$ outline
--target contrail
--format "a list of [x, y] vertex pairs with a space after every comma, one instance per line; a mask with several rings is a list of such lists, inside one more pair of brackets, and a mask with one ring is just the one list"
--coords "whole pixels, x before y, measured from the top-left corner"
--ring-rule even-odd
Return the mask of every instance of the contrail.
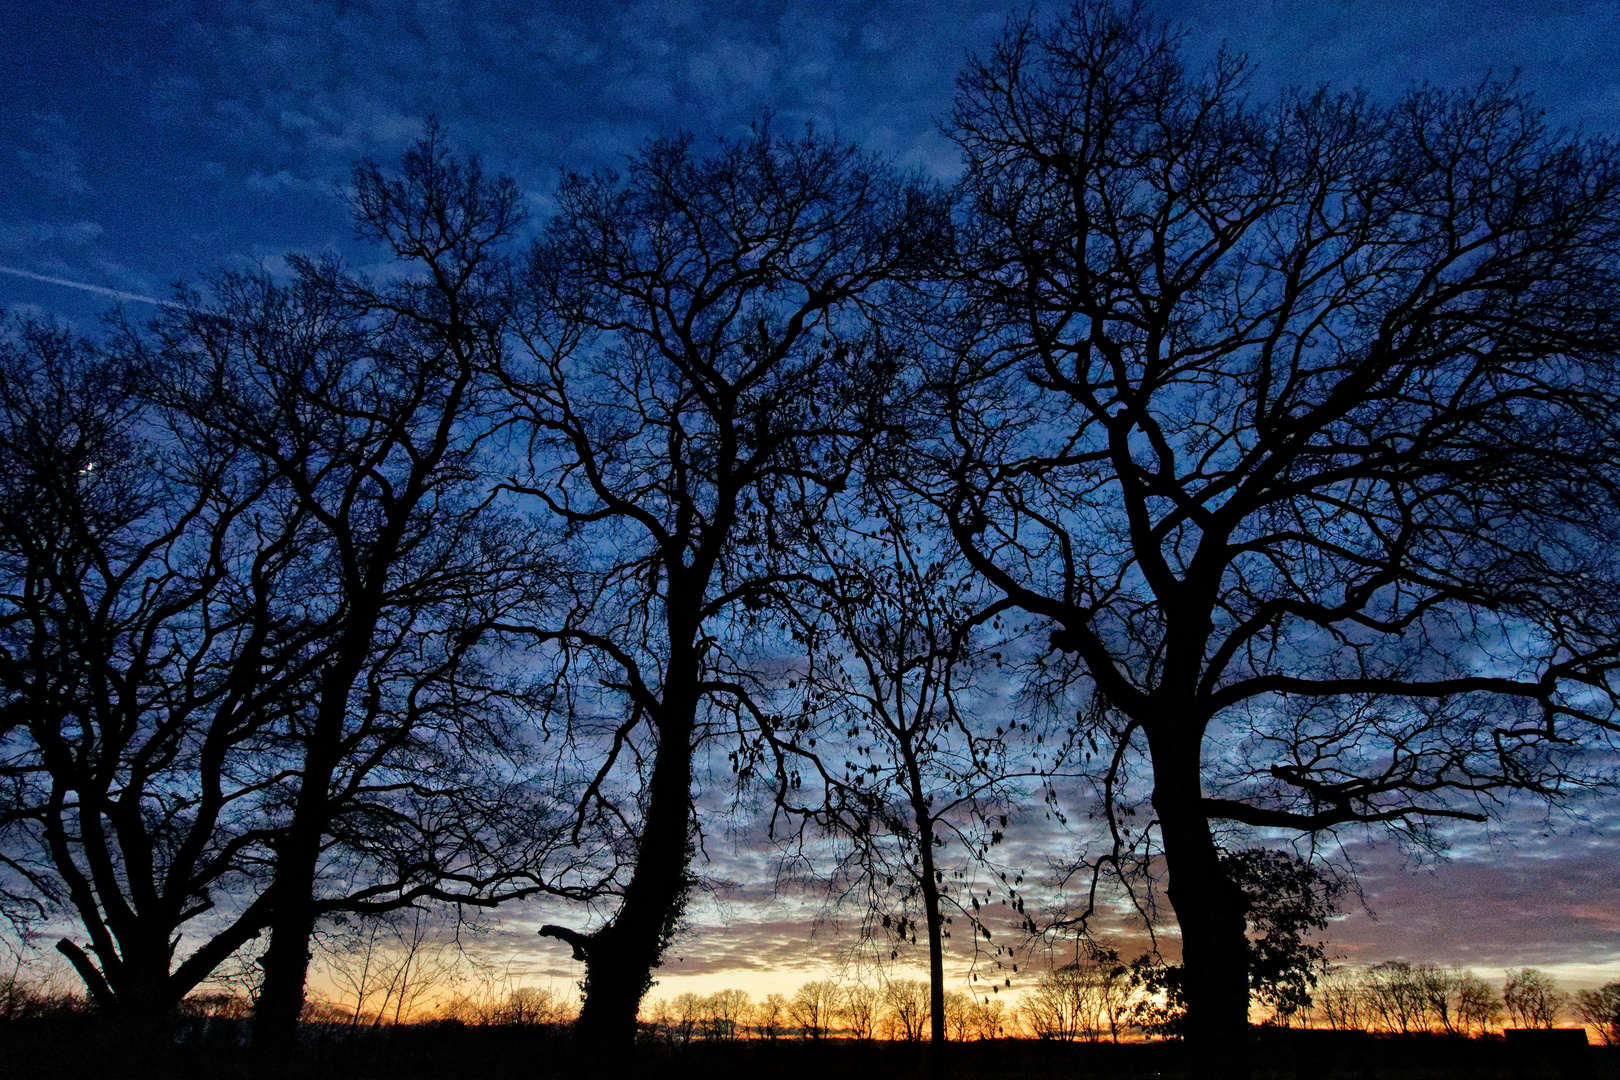
[[59, 285], [105, 295], [119, 299], [169, 307], [184, 307], [173, 302], [114, 289], [31, 272], [6, 266], [0, 266], [0, 272], [37, 281]]

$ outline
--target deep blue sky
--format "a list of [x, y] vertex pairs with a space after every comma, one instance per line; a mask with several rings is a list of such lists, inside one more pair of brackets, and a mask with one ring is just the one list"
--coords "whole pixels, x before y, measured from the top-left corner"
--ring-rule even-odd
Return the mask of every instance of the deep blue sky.
[[[1006, 1], [946, 0], [878, 4], [828, 0], [805, 3], [369, 3], [219, 0], [149, 4], [0, 0], [0, 267], [150, 296], [214, 268], [251, 266], [292, 250], [349, 249], [349, 227], [335, 188], [361, 155], [389, 161], [416, 135], [426, 114], [437, 113], [459, 145], [518, 177], [541, 217], [559, 169], [612, 165], [651, 135], [682, 129], [702, 135], [734, 133], [769, 108], [788, 120], [808, 119], [905, 163], [947, 175], [955, 168], [950, 146], [937, 132], [965, 54], [988, 47], [1015, 6]], [[1188, 30], [1188, 53], [1205, 56], [1223, 41], [1257, 61], [1262, 95], [1289, 83], [1355, 85], [1391, 97], [1418, 78], [1455, 85], [1518, 69], [1557, 122], [1620, 132], [1620, 6], [1613, 1], [1515, 3], [1216, 0], [1160, 4], [1159, 12]], [[0, 273], [0, 307], [36, 306], [91, 325], [108, 297]]]
[[[56, 314], [92, 331], [109, 295], [17, 275], [16, 271], [150, 297], [216, 268], [276, 267], [285, 251], [356, 250], [337, 187], [360, 156], [390, 162], [436, 113], [460, 148], [517, 177], [540, 221], [559, 169], [612, 166], [652, 135], [686, 129], [701, 137], [737, 133], [769, 108], [790, 123], [808, 120], [906, 164], [948, 177], [956, 168], [950, 145], [939, 133], [964, 56], [989, 47], [1015, 6], [1005, 1], [849, 2], [366, 3], [226, 0], [144, 4], [0, 0], [0, 303], [6, 309]], [[1620, 134], [1620, 2], [1495, 3], [1436, 0], [1185, 0], [1155, 9], [1187, 30], [1186, 51], [1201, 60], [1224, 42], [1257, 62], [1256, 94], [1324, 82], [1390, 99], [1418, 79], [1456, 86], [1518, 71], [1555, 123]], [[1620, 882], [1612, 823], [1574, 835], [1534, 838], [1517, 848], [1468, 847], [1433, 876], [1408, 874], [1388, 851], [1372, 857], [1368, 884], [1381, 924], [1358, 917], [1343, 928], [1347, 947], [1360, 958], [1448, 959], [1592, 966], [1583, 980], [1620, 975]], [[760, 962], [804, 947], [803, 925], [744, 898], [726, 940]], [[707, 967], [718, 978], [741, 958]]]

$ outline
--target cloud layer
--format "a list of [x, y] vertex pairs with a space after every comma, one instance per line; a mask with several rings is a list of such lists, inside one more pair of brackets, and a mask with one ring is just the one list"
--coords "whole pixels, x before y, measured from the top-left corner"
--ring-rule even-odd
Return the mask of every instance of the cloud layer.
[[[0, 125], [0, 240], [19, 269], [147, 295], [219, 267], [248, 268], [288, 250], [349, 249], [352, 237], [337, 190], [357, 157], [392, 158], [436, 113], [462, 144], [518, 178], [542, 215], [559, 168], [612, 167], [649, 136], [685, 129], [701, 138], [736, 133], [771, 109], [786, 123], [813, 122], [927, 172], [950, 174], [955, 157], [937, 125], [948, 116], [955, 75], [970, 52], [987, 50], [1017, 5], [979, 0], [873, 5], [846, 0], [759, 5], [720, 2], [360, 3], [179, 0], [165, 4], [7, 5], [0, 13], [8, 101]], [[1466, 85], [1517, 71], [1559, 124], [1583, 122], [1595, 132], [1620, 130], [1620, 95], [1610, 61], [1620, 43], [1620, 13], [1604, 0], [1527, 6], [1431, 1], [1395, 6], [1365, 0], [1180, 3], [1162, 3], [1159, 13], [1186, 30], [1185, 47], [1196, 62], [1221, 47], [1248, 52], [1258, 67], [1253, 90], [1266, 97], [1287, 84], [1359, 86], [1390, 96], [1416, 79]], [[12, 280], [0, 285], [0, 306], [35, 302], [85, 319], [96, 311], [77, 296]]]

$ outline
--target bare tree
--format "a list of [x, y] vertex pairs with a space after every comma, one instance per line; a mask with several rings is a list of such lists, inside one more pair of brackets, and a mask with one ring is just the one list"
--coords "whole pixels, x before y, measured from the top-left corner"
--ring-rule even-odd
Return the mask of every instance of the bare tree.
[[1412, 979], [1418, 995], [1423, 1003], [1426, 1029], [1455, 1033], [1457, 1019], [1455, 1015], [1453, 996], [1454, 979], [1451, 972], [1434, 964], [1417, 964], [1412, 970]]
[[1471, 971], [1464, 970], [1458, 974], [1455, 986], [1456, 999], [1454, 1011], [1460, 1033], [1483, 1036], [1501, 1017], [1502, 1001], [1491, 985]]
[[1483, 1035], [1500, 1014], [1501, 1002], [1494, 989], [1471, 971], [1455, 966], [1444, 968], [1434, 964], [1421, 964], [1414, 967], [1413, 974], [1420, 992], [1426, 1000], [1427, 1016], [1431, 1028], [1453, 1035]]
[[1422, 986], [1409, 962], [1388, 961], [1373, 966], [1365, 972], [1364, 981], [1370, 1018], [1375, 1026], [1387, 1032], [1408, 1033], [1427, 1029], [1426, 1017], [1428, 1005]]
[[1023, 1008], [1026, 1022], [1038, 1038], [1046, 1039], [1099, 1041], [1105, 1034], [1115, 1043], [1134, 992], [1127, 965], [1122, 963], [1116, 951], [1092, 942], [1076, 942], [1076, 960], [1049, 970], [1025, 997]]
[[885, 981], [883, 991], [885, 1010], [891, 1037], [913, 1042], [923, 1040], [930, 1027], [930, 1008], [931, 994], [929, 984], [914, 980], [889, 979]]
[[701, 995], [688, 991], [676, 996], [667, 1007], [671, 1043], [687, 1045], [702, 1032], [708, 1004]]
[[787, 1003], [788, 1014], [799, 1031], [801, 1038], [818, 1041], [827, 1037], [837, 1016], [841, 996], [837, 984], [827, 980], [814, 980], [801, 984]]
[[1010, 1027], [1005, 1000], [1000, 998], [970, 997], [969, 1006], [970, 1031], [973, 1038], [980, 1040], [991, 1040], [1005, 1037]]
[[810, 565], [823, 585], [794, 611], [806, 639], [825, 628], [836, 647], [800, 670], [800, 723], [784, 732], [764, 730], [766, 749], [775, 761], [776, 805], [845, 845], [836, 866], [810, 866], [827, 881], [840, 902], [860, 905], [862, 935], [916, 944], [919, 930], [926, 936], [932, 1043], [946, 1042], [944, 950], [948, 924], [959, 915], [973, 931], [976, 949], [993, 934], [980, 913], [999, 891], [1013, 914], [1022, 914], [1018, 871], [995, 865], [992, 849], [1005, 837], [1010, 815], [1019, 812], [1020, 782], [1046, 782], [1067, 760], [1056, 742], [1045, 759], [1033, 736], [1018, 740], [1030, 730], [998, 696], [997, 674], [1020, 643], [999, 621], [1011, 604], [979, 597], [977, 581], [924, 508], [898, 500], [872, 479], [857, 497], [823, 516], [823, 527], [809, 539]]
[[1065, 966], [1049, 970], [1025, 995], [1020, 1005], [1020, 1017], [1032, 1035], [1041, 1040], [1071, 1041], [1082, 1037], [1085, 987], [1074, 968]]
[[[270, 617], [286, 598], [285, 572], [307, 516], [276, 498], [229, 445], [186, 443], [149, 399], [150, 370], [49, 327], [28, 323], [0, 346], [0, 726], [6, 801], [0, 812], [5, 865], [44, 898], [67, 906], [89, 937], [88, 951], [67, 937], [58, 943], [100, 1010], [145, 1036], [159, 1030], [177, 1003], [228, 956], [254, 937], [269, 915], [268, 902], [253, 888], [274, 836], [266, 802], [278, 775], [264, 760], [271, 726], [285, 707], [269, 687], [304, 670], [307, 628]], [[176, 956], [184, 934], [193, 947]]]
[[956, 990], [945, 995], [944, 1000], [947, 1036], [952, 1041], [966, 1041], [973, 1027], [973, 1000], [970, 995]]
[[758, 1037], [771, 1041], [778, 1039], [782, 1034], [788, 1014], [788, 1002], [784, 995], [774, 992], [766, 995], [753, 1010], [753, 1028]]
[[1339, 966], [1324, 964], [1324, 970], [1318, 981], [1318, 991], [1314, 1000], [1315, 1009], [1321, 1021], [1331, 1030], [1366, 1030], [1366, 997], [1364, 989], [1356, 973]]
[[861, 981], [846, 983], [841, 989], [841, 998], [839, 1008], [839, 1016], [852, 1037], [858, 1040], [870, 1040], [873, 1036], [883, 998], [878, 988]]
[[1598, 989], [1585, 989], [1575, 992], [1573, 1009], [1583, 1022], [1597, 1030], [1605, 1045], [1620, 1043], [1620, 982], [1611, 982]]
[[415, 906], [363, 917], [337, 916], [315, 938], [319, 948], [321, 966], [343, 995], [338, 1004], [347, 1008], [352, 997], [351, 1028], [364, 1024], [374, 1027], [413, 1019], [425, 996], [449, 980], [453, 968], [441, 936], [446, 921], [443, 913]]
[[545, 240], [535, 248], [524, 283], [526, 359], [506, 368], [516, 410], [510, 426], [528, 454], [528, 469], [509, 484], [563, 523], [581, 553], [566, 624], [532, 628], [534, 640], [553, 651], [571, 744], [595, 776], [578, 811], [619, 820], [630, 870], [616, 912], [589, 932], [553, 925], [541, 932], [567, 941], [586, 966], [586, 994], [577, 1032], [586, 1040], [627, 1047], [638, 1005], [684, 911], [694, 850], [693, 765], [700, 743], [727, 730], [740, 742], [756, 725], [775, 723], [765, 669], [744, 657], [751, 613], [767, 607], [791, 577], [777, 556], [816, 526], [821, 502], [847, 484], [857, 452], [884, 431], [883, 402], [895, 371], [871, 331], [868, 309], [888, 280], [906, 274], [940, 238], [943, 200], [843, 145], [815, 136], [787, 139], [764, 127], [701, 158], [686, 139], [656, 141], [634, 159], [627, 174], [567, 178]]
[[1094, 946], [1090, 952], [1092, 971], [1091, 978], [1097, 987], [1099, 1025], [1099, 1038], [1105, 1025], [1110, 1040], [1118, 1044], [1121, 1026], [1127, 1021], [1135, 995], [1135, 988], [1129, 976], [1129, 966], [1122, 962], [1118, 952], [1112, 948]]
[[[485, 377], [500, 350], [507, 308], [501, 245], [521, 221], [514, 186], [450, 155], [438, 128], [406, 153], [398, 179], [367, 163], [355, 170], [352, 203], [361, 236], [383, 243], [414, 272], [378, 285], [332, 262], [292, 258], [293, 280], [284, 286], [261, 276], [224, 275], [214, 280], [211, 302], [187, 295], [126, 346], [164, 376], [154, 390], [191, 444], [226, 447], [298, 522], [297, 532], [255, 517], [266, 551], [286, 550], [283, 588], [297, 588], [297, 615], [279, 609], [272, 617], [304, 630], [300, 667], [274, 681], [283, 712], [262, 761], [281, 773], [270, 887], [270, 937], [255, 1018], [256, 1043], [285, 1050], [297, 1033], [313, 928], [324, 913], [379, 912], [430, 897], [483, 906], [544, 890], [576, 896], [573, 884], [554, 888], [541, 867], [552, 833], [545, 817], [549, 795], [519, 785], [515, 720], [529, 709], [520, 685], [490, 665], [495, 625], [535, 611], [551, 575], [535, 530], [491, 500], [483, 450], [490, 428], [482, 417], [494, 388]], [[590, 878], [589, 857], [568, 860]]]
[[752, 1006], [749, 993], [738, 989], [722, 989], [709, 996], [709, 1006], [712, 1022], [710, 1037], [721, 1040], [732, 1040], [742, 1037]]
[[494, 1014], [494, 1023], [531, 1027], [540, 1026], [556, 1026], [568, 1022], [572, 1015], [572, 1004], [565, 995], [547, 987], [521, 986], [509, 991], [505, 1002]]
[[944, 330], [938, 497], [971, 564], [1019, 607], [1050, 622], [1052, 650], [1071, 655], [1113, 718], [1082, 733], [1108, 747], [1113, 769], [1136, 759], [1150, 776], [1152, 823], [1183, 945], [1188, 1035], [1235, 1075], [1246, 1069], [1246, 897], [1223, 868], [1216, 830], [1261, 827], [1311, 834], [1351, 824], [1383, 824], [1423, 841], [1425, 821], [1482, 817], [1515, 789], [1555, 798], [1582, 787], [1578, 739], [1613, 721], [1605, 685], [1615, 642], [1607, 537], [1613, 535], [1620, 174], [1611, 145], [1546, 132], [1533, 105], [1496, 83], [1458, 94], [1422, 87], [1388, 108], [1357, 96], [1294, 93], [1265, 108], [1245, 97], [1243, 62], [1224, 54], [1200, 77], [1184, 70], [1173, 38], [1138, 9], [1087, 1], [1044, 30], [1023, 21], [962, 77], [952, 129], [967, 159], [960, 318]]
[[1551, 1028], [1556, 1026], [1560, 1014], [1568, 1004], [1568, 995], [1557, 989], [1554, 980], [1546, 973], [1533, 967], [1507, 972], [1502, 1000], [1510, 1016], [1521, 1028]]

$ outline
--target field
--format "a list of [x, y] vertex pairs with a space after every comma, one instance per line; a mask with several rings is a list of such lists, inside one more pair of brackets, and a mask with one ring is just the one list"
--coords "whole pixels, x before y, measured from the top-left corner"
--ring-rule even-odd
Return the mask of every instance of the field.
[[[8, 1080], [78, 1077], [243, 1080], [539, 1080], [546, 1078], [633, 1076], [641, 1080], [857, 1080], [906, 1080], [936, 1076], [953, 1080], [1148, 1080], [1195, 1080], [1201, 1071], [1179, 1043], [1088, 1044], [1012, 1039], [950, 1044], [936, 1071], [923, 1044], [832, 1039], [819, 1043], [794, 1040], [699, 1043], [677, 1048], [650, 1044], [618, 1063], [579, 1055], [565, 1037], [535, 1028], [470, 1028], [451, 1024], [409, 1025], [354, 1037], [346, 1029], [309, 1027], [302, 1051], [291, 1061], [272, 1063], [257, 1059], [239, 1045], [241, 1029], [230, 1021], [183, 1032], [179, 1041], [167, 1040], [135, 1050], [128, 1035], [104, 1030], [87, 1017], [10, 1024], [0, 1029], [0, 1047]], [[1620, 1047], [1521, 1048], [1499, 1038], [1463, 1039], [1428, 1036], [1370, 1036], [1357, 1032], [1258, 1030], [1255, 1036], [1254, 1080], [1459, 1080], [1478, 1077], [1505, 1080], [1620, 1079]]]

